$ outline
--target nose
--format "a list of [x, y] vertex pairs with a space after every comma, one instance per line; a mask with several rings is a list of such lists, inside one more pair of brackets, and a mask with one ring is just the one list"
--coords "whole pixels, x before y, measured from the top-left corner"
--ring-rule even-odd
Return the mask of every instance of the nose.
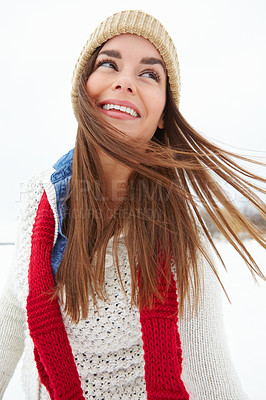
[[134, 83], [132, 79], [128, 76], [121, 76], [113, 83], [112, 88], [113, 91], [118, 91], [132, 94], [133, 96], [136, 92], [136, 88]]

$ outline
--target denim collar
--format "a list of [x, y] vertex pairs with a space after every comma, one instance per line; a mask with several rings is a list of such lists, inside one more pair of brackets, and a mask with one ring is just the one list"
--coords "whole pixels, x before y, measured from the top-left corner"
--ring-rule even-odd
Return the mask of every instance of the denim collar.
[[66, 236], [62, 233], [62, 226], [64, 218], [65, 212], [65, 206], [64, 201], [69, 192], [71, 179], [72, 175], [72, 165], [73, 161], [74, 149], [73, 149], [59, 159], [53, 166], [55, 170], [52, 174], [50, 179], [52, 184], [53, 184], [56, 195], [56, 203], [58, 218], [58, 235], [52, 251], [51, 263], [53, 275], [55, 276], [60, 264], [67, 244], [67, 240]]
[[72, 175], [72, 166], [74, 151], [74, 149], [71, 149], [68, 153], [62, 156], [52, 167], [56, 170], [55, 171], [51, 176], [51, 182], [54, 184], [58, 183], [61, 180], [67, 178]]

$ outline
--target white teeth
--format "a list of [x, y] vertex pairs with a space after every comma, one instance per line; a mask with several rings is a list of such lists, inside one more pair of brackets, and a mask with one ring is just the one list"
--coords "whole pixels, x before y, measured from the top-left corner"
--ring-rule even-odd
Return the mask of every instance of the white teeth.
[[104, 104], [102, 107], [103, 109], [108, 110], [112, 109], [119, 110], [122, 112], [128, 113], [129, 114], [134, 117], [137, 117], [138, 115], [136, 111], [128, 107], [118, 105], [110, 104]]

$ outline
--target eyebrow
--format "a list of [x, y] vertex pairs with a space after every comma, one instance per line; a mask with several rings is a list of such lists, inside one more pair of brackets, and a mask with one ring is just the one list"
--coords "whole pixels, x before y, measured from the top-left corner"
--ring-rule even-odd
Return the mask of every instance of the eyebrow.
[[149, 65], [153, 65], [158, 64], [162, 66], [165, 71], [165, 67], [164, 64], [160, 59], [152, 57], [147, 57], [142, 59], [141, 59], [140, 63], [143, 64]]
[[[163, 62], [159, 59], [154, 57], [145, 57], [140, 60], [140, 64], [150, 65], [154, 65], [158, 64], [162, 66], [165, 72], [165, 66]], [[107, 56], [119, 59], [122, 59], [121, 53], [116, 50], [104, 50], [99, 53], [99, 56], [103, 54], [107, 55]]]
[[108, 56], [120, 59], [122, 59], [121, 55], [118, 51], [114, 50], [104, 50], [100, 52], [99, 55], [99, 56], [103, 54], [104, 54]]

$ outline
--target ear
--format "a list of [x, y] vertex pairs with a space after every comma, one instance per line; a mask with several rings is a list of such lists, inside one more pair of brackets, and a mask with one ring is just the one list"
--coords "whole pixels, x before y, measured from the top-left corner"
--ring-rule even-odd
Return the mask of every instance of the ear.
[[159, 129], [163, 129], [164, 127], [164, 116], [163, 113], [158, 123], [158, 127]]

